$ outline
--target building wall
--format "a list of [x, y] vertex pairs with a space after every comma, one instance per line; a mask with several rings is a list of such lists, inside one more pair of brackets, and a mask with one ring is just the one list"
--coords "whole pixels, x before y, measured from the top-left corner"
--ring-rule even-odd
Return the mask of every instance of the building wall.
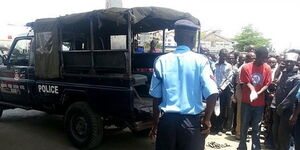
[[201, 43], [202, 47], [207, 48], [212, 52], [217, 53], [219, 52], [219, 50], [224, 48], [228, 50], [228, 51], [232, 51], [234, 50], [233, 47], [233, 43], [231, 42], [223, 42], [207, 41], [201, 41]]
[[228, 51], [232, 51], [234, 50], [233, 45], [234, 45], [234, 41], [233, 41], [228, 38], [224, 37], [220, 35], [221, 31], [217, 30], [218, 31], [213, 31], [202, 38], [201, 42], [201, 46], [204, 48], [208, 48], [212, 53], [218, 53], [220, 49], [226, 48]]
[[106, 0], [106, 8], [116, 7], [120, 7], [121, 9], [122, 5], [122, 0]]

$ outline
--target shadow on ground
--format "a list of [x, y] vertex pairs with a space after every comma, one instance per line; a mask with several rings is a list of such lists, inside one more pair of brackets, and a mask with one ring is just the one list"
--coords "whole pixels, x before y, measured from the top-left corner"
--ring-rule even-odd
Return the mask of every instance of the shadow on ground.
[[[0, 140], [1, 150], [31, 150], [35, 149], [42, 150], [76, 150], [69, 141], [63, 126], [63, 116], [49, 115], [45, 113], [37, 111], [26, 111], [21, 109], [5, 110], [2, 118], [0, 122]], [[105, 131], [103, 141], [99, 147], [95, 150], [139, 150], [154, 150], [154, 143], [150, 141], [148, 137], [138, 137], [134, 135], [127, 129], [121, 131]]]

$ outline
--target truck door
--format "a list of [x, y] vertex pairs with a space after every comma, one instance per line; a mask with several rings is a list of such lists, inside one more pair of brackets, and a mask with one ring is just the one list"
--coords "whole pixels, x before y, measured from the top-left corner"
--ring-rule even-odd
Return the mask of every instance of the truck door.
[[30, 62], [29, 56], [31, 45], [32, 38], [30, 37], [22, 37], [20, 38], [16, 38], [12, 44], [10, 51], [6, 60], [5, 61], [4, 65], [1, 65], [0, 70], [0, 85], [2, 98], [3, 100], [1, 101], [12, 104], [25, 106], [29, 106], [30, 104], [28, 85], [29, 80], [28, 80], [29, 60]]

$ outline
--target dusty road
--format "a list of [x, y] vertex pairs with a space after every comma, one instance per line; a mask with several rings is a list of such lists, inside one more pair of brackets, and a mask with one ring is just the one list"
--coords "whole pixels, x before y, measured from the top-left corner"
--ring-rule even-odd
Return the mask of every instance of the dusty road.
[[[20, 109], [16, 109], [12, 110], [5, 110], [3, 116], [0, 122], [0, 149], [3, 150], [76, 150], [69, 141], [65, 131], [63, 127], [63, 119], [59, 116], [49, 115], [45, 113], [37, 111], [27, 111]], [[137, 137], [133, 135], [129, 130], [123, 130], [125, 131], [113, 132], [106, 132], [102, 144], [96, 149], [103, 150], [141, 150], [141, 148], [144, 150], [153, 150], [154, 145], [153, 142], [146, 137]]]
[[[20, 109], [16, 109], [12, 110], [5, 110], [3, 116], [0, 122], [0, 149], [3, 150], [76, 150], [69, 141], [65, 131], [63, 127], [63, 119], [59, 116], [49, 115], [45, 113], [37, 111], [27, 111]], [[102, 144], [96, 150], [154, 150], [154, 142], [146, 137], [138, 137], [134, 136], [131, 132], [125, 129], [124, 131], [114, 132], [106, 132]], [[220, 136], [217, 135], [213, 136], [209, 136], [206, 143], [214, 141], [220, 144], [224, 144], [226, 143], [231, 146], [221, 149], [224, 150], [232, 150], [236, 149], [238, 143], [239, 142], [232, 137], [227, 135]], [[207, 147], [206, 150], [211, 150], [212, 148]]]

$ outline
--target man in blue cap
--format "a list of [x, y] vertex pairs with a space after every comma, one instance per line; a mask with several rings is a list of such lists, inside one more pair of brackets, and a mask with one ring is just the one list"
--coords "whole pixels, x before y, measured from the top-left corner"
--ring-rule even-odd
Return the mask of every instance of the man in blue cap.
[[[175, 40], [177, 43], [177, 47], [175, 51], [161, 56], [155, 61], [154, 67], [154, 71], [151, 83], [149, 94], [154, 97], [153, 107], [154, 119], [153, 127], [150, 133], [151, 138], [156, 138], [156, 150], [203, 150], [206, 136], [209, 134], [211, 125], [210, 120], [218, 94], [218, 90], [215, 82], [213, 76], [208, 59], [204, 56], [191, 51], [195, 45], [197, 31], [200, 27], [188, 20], [179, 20], [175, 22]], [[206, 109], [202, 101], [203, 96], [206, 100]]]

